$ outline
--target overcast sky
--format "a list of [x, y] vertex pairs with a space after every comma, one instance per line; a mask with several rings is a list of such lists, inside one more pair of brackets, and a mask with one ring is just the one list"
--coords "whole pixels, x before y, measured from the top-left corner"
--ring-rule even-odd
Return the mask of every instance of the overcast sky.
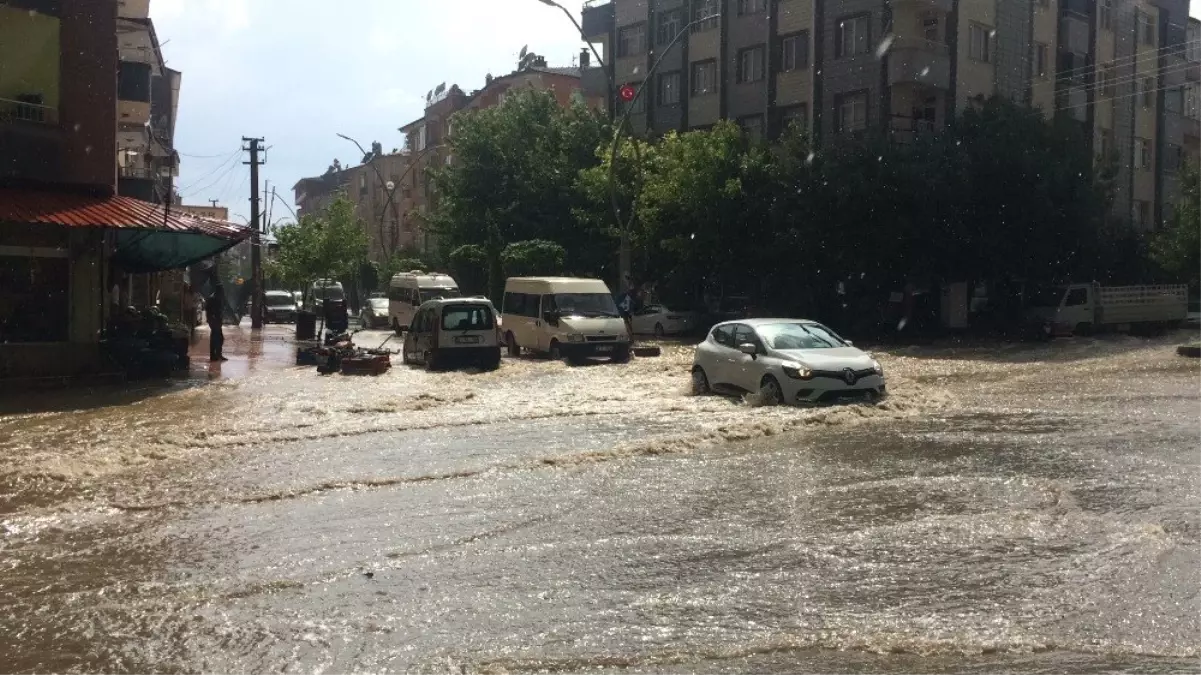
[[[572, 25], [560, 11], [534, 0], [185, 0], [151, 0], [151, 14], [169, 66], [184, 72], [175, 143], [182, 156], [178, 186], [186, 203], [201, 204], [214, 198], [236, 215], [249, 216], [249, 180], [244, 153], [237, 153], [243, 135], [264, 137], [269, 150], [261, 178], [270, 181], [291, 206], [291, 187], [301, 177], [321, 174], [335, 157], [347, 165], [357, 164], [362, 154], [336, 133], [349, 135], [368, 147], [377, 140], [388, 150], [404, 145], [398, 128], [422, 115], [425, 94], [440, 83], [457, 84], [466, 91], [481, 87], [486, 74], [502, 75], [514, 70], [522, 45], [546, 57], [551, 66], [569, 66], [581, 47]], [[562, 0], [577, 16], [583, 0]], [[276, 204], [272, 219], [285, 215], [286, 209]], [[1194, 17], [1201, 13], [1201, 1], [1189, 7]]]
[[[549, 65], [570, 65], [582, 46], [571, 23], [560, 11], [534, 0], [159, 0], [151, 0], [151, 15], [168, 65], [183, 72], [175, 145], [182, 157], [178, 185], [186, 204], [203, 204], [214, 198], [234, 212], [249, 217], [249, 169], [237, 153], [243, 135], [264, 137], [270, 149], [261, 172], [291, 205], [291, 187], [301, 177], [321, 174], [335, 157], [345, 165], [357, 164], [362, 155], [352, 144], [335, 136], [342, 132], [367, 146], [378, 140], [386, 151], [404, 146], [398, 128], [423, 114], [425, 94], [442, 82], [459, 84], [466, 92], [482, 86], [486, 73], [500, 75], [514, 70], [522, 46], [547, 57]], [[565, 0], [562, 4], [578, 13], [582, 0]], [[277, 204], [273, 220], [287, 212]]]

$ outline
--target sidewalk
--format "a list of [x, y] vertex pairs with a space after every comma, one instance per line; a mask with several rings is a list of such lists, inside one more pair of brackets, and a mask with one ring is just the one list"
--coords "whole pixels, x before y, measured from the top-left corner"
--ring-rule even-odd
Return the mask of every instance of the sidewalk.
[[244, 377], [255, 372], [283, 369], [295, 366], [295, 327], [291, 325], [271, 324], [265, 325], [261, 331], [252, 331], [250, 319], [246, 316], [238, 326], [225, 325], [223, 329], [224, 336], [223, 355], [230, 360], [223, 362], [209, 362], [209, 330], [206, 326], [198, 327], [192, 337], [189, 349], [190, 364], [189, 377], [205, 377], [212, 379]]

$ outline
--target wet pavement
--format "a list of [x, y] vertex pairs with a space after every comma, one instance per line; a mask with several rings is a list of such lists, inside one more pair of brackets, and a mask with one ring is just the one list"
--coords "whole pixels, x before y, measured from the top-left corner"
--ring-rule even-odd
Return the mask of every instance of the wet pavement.
[[[430, 373], [397, 365], [380, 378], [325, 376], [295, 366], [287, 328], [272, 326], [260, 336], [235, 328], [227, 336], [228, 363], [209, 365], [201, 343], [190, 373], [174, 382], [7, 400], [0, 426], [0, 670], [20, 672], [150, 671], [683, 672], [1197, 672], [1201, 624], [1200, 370], [1197, 361], [1174, 356], [1175, 339], [1100, 338], [1036, 345], [900, 348], [880, 353], [892, 394], [882, 405], [792, 409], [688, 394], [689, 348], [668, 344], [662, 357], [577, 368], [535, 359], [507, 359], [497, 373]], [[362, 333], [358, 342], [373, 347], [388, 334]]]

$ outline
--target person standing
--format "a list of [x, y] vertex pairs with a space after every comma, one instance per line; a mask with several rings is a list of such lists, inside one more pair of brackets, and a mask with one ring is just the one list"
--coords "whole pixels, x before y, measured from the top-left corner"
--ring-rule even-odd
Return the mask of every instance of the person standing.
[[223, 334], [224, 294], [223, 287], [218, 285], [205, 304], [206, 320], [210, 328], [210, 361], [217, 362], [229, 360], [222, 355], [224, 338]]

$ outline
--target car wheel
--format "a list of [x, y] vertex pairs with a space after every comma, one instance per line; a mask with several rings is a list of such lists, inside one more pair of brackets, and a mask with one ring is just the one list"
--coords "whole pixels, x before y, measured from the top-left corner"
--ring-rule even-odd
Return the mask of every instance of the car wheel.
[[661, 339], [665, 336], [665, 329], [661, 323], [656, 323], [654, 330], [654, 337]]
[[500, 349], [498, 348], [495, 355], [484, 360], [482, 364], [482, 369], [486, 371], [495, 371], [500, 367], [501, 359]]
[[695, 395], [707, 395], [711, 393], [710, 385], [707, 376], [702, 367], [698, 366], [694, 366], [692, 373], [692, 393]]
[[424, 353], [424, 359], [426, 370], [430, 372], [436, 372], [439, 368], [439, 364], [436, 355], [428, 351]]
[[511, 332], [506, 334], [506, 343], [508, 350], [509, 357], [518, 358], [521, 356], [521, 347], [519, 346], [513, 333]]
[[556, 339], [551, 341], [549, 352], [549, 356], [551, 360], [558, 361], [563, 359], [563, 357], [560, 346]]
[[629, 362], [631, 357], [631, 349], [629, 345], [624, 348], [619, 348], [615, 350], [611, 358], [611, 362], [614, 363], [624, 364]]
[[772, 375], [767, 375], [762, 380], [760, 386], [759, 397], [762, 405], [769, 406], [780, 405], [783, 401], [783, 394], [779, 383]]
[[392, 328], [395, 334], [399, 336], [403, 334], [403, 330], [400, 325], [398, 321], [394, 318], [392, 320]]

